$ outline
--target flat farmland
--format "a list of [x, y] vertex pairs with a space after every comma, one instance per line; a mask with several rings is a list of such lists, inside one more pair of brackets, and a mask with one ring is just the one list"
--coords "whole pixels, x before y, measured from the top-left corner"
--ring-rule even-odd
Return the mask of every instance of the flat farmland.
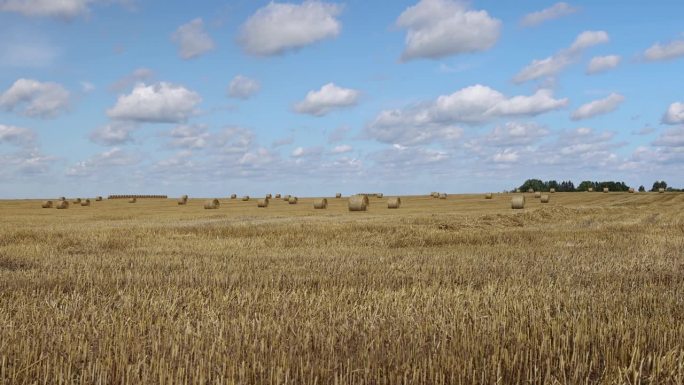
[[403, 196], [400, 210], [387, 209], [387, 198], [372, 198], [367, 212], [348, 212], [346, 199], [328, 198], [328, 209], [315, 211], [312, 198], [301, 198], [295, 206], [274, 198], [267, 208], [258, 208], [255, 198], [247, 202], [221, 198], [219, 210], [203, 210], [205, 199], [191, 199], [182, 207], [173, 199], [106, 200], [64, 210], [42, 209], [38, 200], [0, 200], [0, 384], [618, 384], [683, 384], [684, 376], [684, 193], [555, 193], [547, 205], [527, 193], [525, 210], [510, 210], [511, 194], [478, 195], [451, 195], [445, 200], [422, 196]]

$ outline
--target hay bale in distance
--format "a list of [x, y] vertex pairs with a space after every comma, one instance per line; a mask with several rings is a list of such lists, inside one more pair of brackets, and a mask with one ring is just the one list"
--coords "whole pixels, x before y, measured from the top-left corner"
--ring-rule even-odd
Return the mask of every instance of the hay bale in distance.
[[63, 196], [57, 199], [59, 201], [66, 201], [66, 197]]
[[555, 193], [556, 192], [555, 188], [550, 188], [550, 192], [549, 190], [550, 193]]
[[522, 192], [520, 188], [517, 188], [515, 192], [517, 193], [521, 193]]
[[77, 198], [71, 203], [76, 204], [80, 204], [82, 200], [80, 199], [82, 198]]
[[659, 188], [658, 191], [660, 193], [664, 193], [665, 191], [665, 189], [663, 188]]
[[524, 195], [517, 195], [512, 197], [511, 202], [511, 208], [514, 209], [524, 209], [525, 202], [525, 198]]
[[249, 201], [250, 199], [251, 198], [247, 195], [245, 196], [244, 196], [240, 199], [243, 201]]
[[587, 191], [589, 192], [593, 192], [594, 191], [593, 188], [590, 187], [590, 189], [589, 187]]
[[340, 193], [336, 193], [335, 197], [338, 199], [342, 197], [342, 194]]
[[351, 211], [366, 211], [368, 206], [368, 197], [364, 195], [355, 195], [348, 198], [348, 210]]
[[550, 196], [546, 194], [545, 194], [541, 196], [541, 203], [549, 203], [550, 199]]
[[68, 209], [69, 207], [69, 202], [65, 200], [61, 200], [56, 206], [56, 209]]
[[275, 199], [281, 199], [281, 194], [276, 194], [275, 197]]
[[288, 195], [284, 195], [282, 199], [286, 201], [290, 201], [289, 200], [291, 197], [291, 195], [287, 194]]
[[135, 203], [137, 202], [137, 198], [133, 198], [129, 199], [128, 203]]
[[431, 192], [431, 194], [430, 194], [432, 198], [439, 198], [439, 195], [441, 195], [437, 192]]
[[383, 193], [380, 193], [376, 194], [376, 197], [379, 198], [383, 198], [384, 196], [384, 194]]
[[268, 194], [264, 197], [267, 199], [271, 199], [272, 198], [272, 194], [268, 193], [270, 194]]
[[298, 200], [298, 198], [294, 196], [290, 196], [288, 199], [288, 203], [291, 204], [297, 204]]
[[635, 189], [633, 188], [629, 188], [628, 191], [628, 193], [635, 193]]
[[266, 198], [258, 200], [257, 205], [257, 207], [262, 208], [267, 208], [269, 204], [269, 199]]
[[46, 200], [48, 201], [44, 201], [41, 206], [43, 208], [52, 208], [53, 206], [53, 202], [50, 200]]
[[90, 206], [90, 200], [88, 199], [86, 199], [82, 201], [80, 205], [84, 207]]
[[493, 195], [492, 193], [488, 193], [485, 195], [485, 199], [493, 199]]
[[95, 199], [95, 201], [103, 201], [103, 197], [101, 196], [97, 196]]
[[528, 189], [528, 193], [534, 193], [535, 192], [534, 189], [530, 188]]
[[230, 199], [237, 199], [237, 194], [231, 194], [230, 197]]
[[314, 209], [327, 209], [328, 203], [327, 199], [325, 198], [314, 199], [313, 205]]
[[608, 193], [609, 192], [609, 188], [605, 187], [603, 189], [603, 193]]
[[541, 198], [542, 195], [541, 192], [537, 191], [536, 193], [535, 191], [534, 197], [537, 198]]
[[447, 199], [447, 195], [446, 193], [443, 193], [439, 194], [439, 199]]
[[388, 209], [396, 209], [400, 208], [401, 204], [401, 198], [399, 197], [390, 197], [388, 200]]
[[204, 209], [218, 209], [220, 206], [220, 202], [219, 200], [215, 198], [215, 199], [205, 202], [204, 207]]

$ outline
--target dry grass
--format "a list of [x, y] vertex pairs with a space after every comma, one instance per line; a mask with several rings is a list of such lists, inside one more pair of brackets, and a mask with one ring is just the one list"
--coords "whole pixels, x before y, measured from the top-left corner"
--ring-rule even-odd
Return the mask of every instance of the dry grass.
[[180, 209], [174, 200], [108, 201], [95, 203], [96, 210], [76, 206], [68, 210], [40, 209], [40, 201], [0, 201], [0, 384], [586, 384], [684, 384], [684, 258], [684, 194], [581, 194], [555, 193], [553, 202], [528, 201], [525, 210], [510, 210], [510, 194], [483, 201], [481, 193], [441, 201], [428, 197], [402, 197], [402, 210], [389, 210], [382, 204], [370, 205], [367, 212], [348, 212], [346, 199], [328, 200], [328, 210], [314, 210], [313, 199], [302, 198], [297, 206], [273, 200], [268, 210], [258, 210], [253, 203], [229, 199], [219, 211], [202, 210], [203, 200], [192, 199]]

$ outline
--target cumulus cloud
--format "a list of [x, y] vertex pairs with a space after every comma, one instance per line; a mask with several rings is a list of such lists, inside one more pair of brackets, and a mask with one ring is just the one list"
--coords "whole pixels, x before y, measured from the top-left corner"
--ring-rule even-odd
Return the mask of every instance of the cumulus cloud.
[[71, 176], [80, 177], [89, 176], [110, 168], [130, 166], [136, 164], [140, 161], [140, 157], [134, 154], [129, 153], [117, 147], [111, 149], [95, 155], [92, 157], [84, 161], [78, 162], [73, 166], [67, 169], [66, 175]]
[[169, 135], [172, 139], [170, 146], [187, 149], [198, 149], [205, 148], [211, 142], [210, 135], [205, 125], [179, 125], [171, 130]]
[[97, 3], [110, 3], [114, 2], [123, 3], [127, 1], [99, 0], [7, 0], [0, 0], [0, 12], [13, 12], [22, 14], [26, 16], [35, 17], [51, 17], [63, 19], [72, 19], [76, 17], [88, 14], [90, 9], [90, 5]]
[[20, 78], [13, 85], [0, 96], [0, 108], [9, 111], [16, 111], [25, 116], [31, 117], [48, 118], [53, 118], [68, 109], [70, 102], [70, 93], [63, 87], [57, 83], [49, 82], [41, 82], [36, 80]]
[[587, 119], [599, 115], [605, 114], [616, 110], [619, 106], [625, 100], [624, 96], [616, 93], [611, 93], [608, 97], [590, 102], [581, 106], [571, 114], [572, 120], [578, 120]]
[[667, 130], [660, 135], [658, 139], [653, 142], [654, 145], [664, 147], [676, 147], [680, 148], [684, 151], [684, 127], [679, 127], [673, 128]]
[[247, 99], [253, 96], [260, 91], [261, 86], [258, 81], [241, 75], [236, 75], [231, 81], [228, 87], [228, 95], [233, 98], [243, 99]]
[[680, 102], [676, 102], [671, 104], [662, 119], [662, 122], [666, 124], [684, 124], [684, 103]]
[[213, 50], [215, 46], [213, 41], [204, 29], [204, 24], [202, 18], [197, 18], [181, 26], [172, 34], [171, 39], [178, 47], [178, 53], [180, 57], [187, 60], [198, 57], [207, 52]]
[[56, 159], [57, 158], [43, 154], [35, 148], [27, 148], [16, 153], [10, 154], [0, 155], [0, 161], [3, 165], [3, 167], [0, 171], [0, 176], [4, 173], [9, 174], [9, 170], [22, 175], [29, 175], [44, 174], [50, 171], [51, 167]]
[[621, 57], [617, 55], [610, 55], [606, 56], [601, 56], [592, 58], [587, 68], [586, 73], [592, 75], [590, 74], [594, 74], [604, 72], [617, 67], [621, 61]]
[[348, 145], [339, 145], [337, 146], [336, 146], [330, 151], [334, 154], [341, 154], [350, 152], [353, 150], [352, 146]]
[[534, 116], [563, 108], [569, 103], [567, 99], [555, 99], [549, 90], [542, 89], [529, 96], [515, 96], [510, 98], [495, 90], [483, 85], [475, 85], [458, 91], [452, 94], [440, 96], [435, 100], [400, 109], [382, 111], [371, 124], [366, 127], [366, 134], [372, 138], [385, 143], [397, 143], [403, 145], [412, 145], [432, 142], [438, 140], [450, 142], [460, 138], [463, 130], [455, 125], [459, 123], [477, 124], [504, 117], [527, 116]]
[[531, 13], [524, 16], [520, 23], [522, 26], [529, 27], [535, 26], [547, 21], [570, 15], [578, 11], [578, 8], [572, 6], [564, 2], [558, 2], [550, 7], [543, 9], [543, 10]]
[[533, 61], [514, 76], [513, 81], [518, 84], [541, 78], [554, 76], [578, 59], [586, 49], [596, 45], [606, 43], [610, 40], [608, 34], [604, 31], [585, 31], [578, 35], [572, 45], [568, 48], [563, 49], [552, 56], [542, 59]]
[[684, 39], [680, 40], [676, 40], [668, 43], [662, 44], [658, 42], [653, 45], [647, 49], [644, 53], [644, 58], [649, 61], [656, 61], [669, 60], [684, 56]]
[[25, 145], [33, 143], [35, 141], [36, 137], [35, 133], [29, 129], [19, 127], [0, 124], [0, 143], [9, 143], [17, 145]]
[[357, 90], [339, 87], [332, 83], [328, 83], [316, 91], [309, 91], [306, 96], [305, 99], [295, 105], [294, 110], [299, 113], [317, 116], [324, 116], [333, 110], [352, 106], [356, 105], [360, 97], [360, 92]]
[[177, 123], [185, 121], [195, 112], [195, 108], [202, 100], [199, 94], [182, 86], [164, 82], [151, 85], [140, 83], [136, 85], [129, 95], [120, 95], [116, 104], [106, 112], [109, 117], [118, 120], [160, 123]]
[[494, 46], [500, 36], [501, 21], [492, 17], [485, 11], [470, 10], [465, 3], [451, 0], [422, 0], [418, 3], [406, 9], [399, 17], [396, 22], [397, 26], [407, 30], [405, 41], [405, 48], [401, 57], [402, 61], [423, 58], [436, 59], [457, 54], [477, 52], [487, 50]]
[[311, 0], [299, 4], [270, 2], [267, 6], [259, 9], [242, 25], [238, 42], [246, 53], [257, 56], [267, 56], [278, 55], [291, 51], [296, 50], [323, 40], [337, 37], [341, 30], [341, 23], [335, 18], [341, 13], [342, 9], [340, 5]]
[[549, 130], [541, 125], [534, 123], [508, 122], [502, 125], [498, 125], [488, 134], [482, 138], [479, 142], [486, 145], [500, 147], [522, 146], [531, 144], [545, 137], [549, 134]]
[[126, 144], [133, 141], [131, 134], [137, 127], [137, 125], [129, 122], [114, 122], [105, 125], [97, 129], [90, 133], [89, 138], [92, 142], [102, 145], [109, 146]]

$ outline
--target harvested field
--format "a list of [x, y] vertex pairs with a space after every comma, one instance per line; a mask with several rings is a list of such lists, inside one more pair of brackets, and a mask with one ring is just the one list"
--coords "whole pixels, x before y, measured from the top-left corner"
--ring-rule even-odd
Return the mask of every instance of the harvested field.
[[105, 200], [88, 208], [75, 205], [66, 210], [42, 209], [40, 200], [0, 201], [0, 384], [472, 384], [684, 384], [684, 193], [594, 194], [556, 192], [549, 204], [528, 198], [524, 210], [511, 210], [511, 194], [497, 194], [485, 201], [482, 194], [449, 196], [449, 200], [401, 196], [401, 210], [389, 210], [386, 204], [370, 204], [365, 212], [349, 212], [346, 198], [328, 200], [327, 210], [314, 210], [314, 198], [300, 198], [297, 205], [273, 199], [265, 211], [250, 201], [222, 199], [220, 210], [203, 210], [205, 199], [189, 199], [184, 207], [169, 199], [141, 199], [133, 206], [125, 200]]

